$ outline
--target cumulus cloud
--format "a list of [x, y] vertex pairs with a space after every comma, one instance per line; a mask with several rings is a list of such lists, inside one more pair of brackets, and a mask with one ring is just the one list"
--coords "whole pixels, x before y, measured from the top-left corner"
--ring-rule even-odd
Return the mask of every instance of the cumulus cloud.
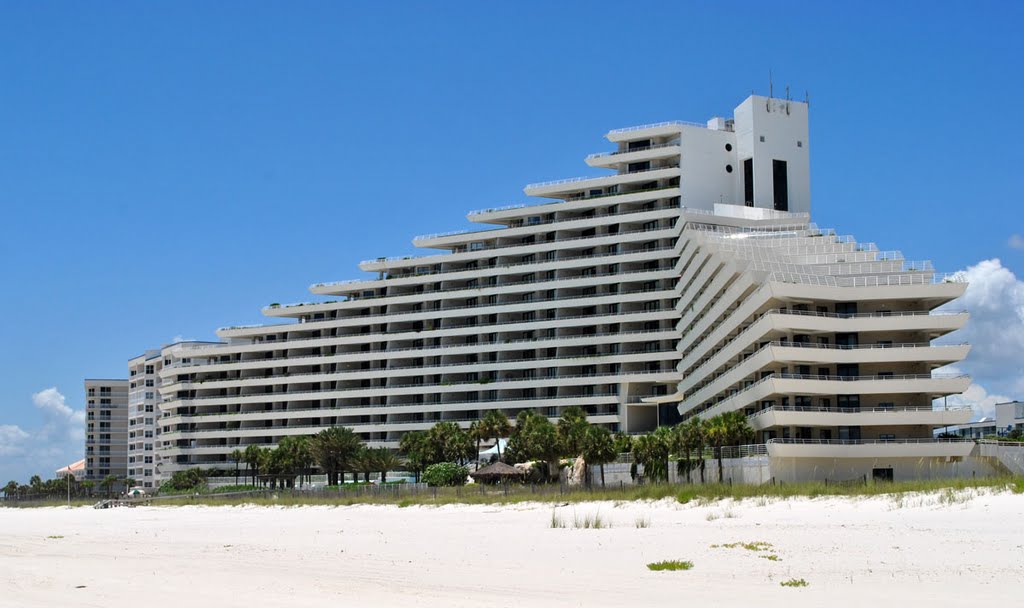
[[1019, 234], [1013, 234], [1008, 240], [1007, 245], [1014, 249], [1024, 249], [1024, 237]]
[[993, 405], [998, 402], [1024, 398], [1024, 287], [1024, 283], [997, 259], [989, 259], [969, 267], [962, 272], [969, 284], [964, 297], [943, 307], [947, 309], [966, 309], [971, 316], [967, 325], [942, 342], [968, 342], [972, 345], [970, 355], [957, 365], [957, 369], [970, 374], [974, 382], [957, 402], [977, 404], [976, 415], [992, 415]]
[[1024, 392], [1024, 321], [1024, 283], [1019, 279], [997, 259], [983, 261], [963, 271], [969, 285], [964, 296], [959, 300], [950, 304], [947, 308], [965, 308], [972, 316], [965, 327], [951, 336], [954, 341], [966, 341], [972, 345], [971, 353], [960, 366], [979, 382], [999, 393], [1016, 394]]
[[[1014, 400], [1005, 395], [991, 393], [982, 385], [973, 381], [961, 395], [952, 395], [945, 399], [936, 400], [936, 405], [940, 408], [945, 405], [951, 408], [970, 407], [974, 414], [973, 419], [979, 419], [983, 417], [995, 418], [995, 405]], [[953, 366], [948, 366], [940, 369], [944, 373], [965, 373], [960, 368]]]
[[41, 416], [39, 427], [25, 428], [18, 425], [0, 424], [0, 476], [23, 481], [33, 474], [37, 474], [44, 478], [52, 477], [56, 469], [82, 458], [86, 414], [83, 410], [77, 410], [67, 404], [66, 398], [54, 386], [33, 394], [30, 400]]

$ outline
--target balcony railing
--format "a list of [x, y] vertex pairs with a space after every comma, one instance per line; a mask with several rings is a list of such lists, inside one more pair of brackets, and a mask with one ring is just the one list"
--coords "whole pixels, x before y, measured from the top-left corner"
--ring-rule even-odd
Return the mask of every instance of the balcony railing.
[[[356, 351], [337, 353], [333, 355], [316, 354], [293, 357], [282, 357], [224, 361], [200, 362], [176, 362], [163, 369], [176, 369], [200, 366], [231, 365], [243, 363], [258, 363], [280, 361], [297, 361], [305, 359], [318, 359], [327, 357], [347, 355], [363, 355], [373, 353], [397, 353], [415, 351], [422, 351], [426, 357], [430, 351], [458, 348], [479, 348], [482, 344], [458, 344], [454, 345], [409, 347], [397, 349], [379, 349], [367, 351]], [[566, 339], [615, 336], [630, 336], [657, 333], [672, 333], [672, 329], [656, 329], [627, 332], [606, 332], [575, 336], [563, 336], [555, 338], [534, 338], [503, 341], [502, 344], [515, 344], [539, 342], [555, 342]], [[172, 385], [174, 381], [164, 383], [164, 387]], [[311, 339], [331, 339], [327, 338], [308, 338]], [[274, 341], [265, 344], [276, 344]]]
[[769, 413], [778, 412], [836, 413], [845, 414], [878, 413], [930, 412], [948, 412], [971, 411], [971, 407], [959, 407], [944, 409], [937, 409], [930, 405], [922, 406], [864, 407], [859, 408], [841, 407], [777, 405], [768, 407], [752, 414], [748, 418], [752, 419]]
[[707, 124], [703, 123], [675, 120], [677, 121], [666, 121], [616, 129], [609, 131], [609, 135], [625, 133], [656, 128], [671, 126], [691, 126], [703, 128], [707, 128]]
[[[618, 392], [601, 391], [586, 395], [570, 395], [550, 397], [477, 398], [473, 400], [455, 401], [418, 402], [385, 404], [347, 405], [339, 407], [313, 408], [301, 408], [270, 410], [259, 410], [240, 412], [216, 412], [189, 414], [182, 414], [166, 412], [160, 420], [160, 424], [181, 424], [167, 418], [180, 418], [184, 420], [214, 416], [249, 417], [265, 414], [284, 416], [294, 413], [304, 413], [323, 412], [329, 417], [336, 417], [349, 410], [381, 408], [394, 408], [427, 409], [436, 406], [457, 406], [470, 407], [477, 404], [512, 403], [514, 408], [524, 407], [518, 403], [526, 401], [536, 402], [535, 407], [550, 407], [550, 403], [571, 400], [585, 401], [597, 398], [618, 397]], [[395, 412], [392, 414], [403, 414], [407, 412]]]
[[[724, 342], [709, 355], [694, 363], [698, 368], [716, 355], [727, 346], [739, 339], [759, 322], [771, 315], [787, 315], [806, 316], [841, 319], [885, 318], [889, 317], [928, 316], [942, 317], [947, 316], [964, 315], [967, 311], [888, 311], [868, 313], [834, 313], [785, 309], [769, 309], [747, 324], [735, 335]], [[701, 338], [688, 348], [684, 357], [688, 355], [702, 345], [721, 324], [721, 323], [708, 329]]]
[[579, 183], [599, 179], [603, 179], [620, 177], [628, 175], [633, 175], [653, 172], [671, 169], [679, 169], [679, 166], [665, 166], [663, 167], [655, 167], [623, 173], [605, 175], [576, 177], [528, 184], [524, 189], [529, 190], [558, 185]]
[[586, 157], [589, 160], [628, 154], [633, 153], [680, 146], [679, 140], [667, 143], [659, 144], [633, 148], [625, 150], [621, 150], [591, 154]]
[[196, 381], [178, 381], [167, 384], [188, 384], [205, 388], [209, 385], [221, 383], [232, 384], [245, 381], [284, 378], [288, 378], [298, 382], [310, 382], [302, 379], [311, 377], [371, 373], [382, 373], [392, 371], [422, 370], [423, 374], [432, 374], [429, 370], [456, 367], [474, 367], [484, 372], [488, 367], [516, 363], [534, 363], [548, 367], [556, 363], [563, 367], [583, 364], [578, 360], [595, 358], [608, 359], [638, 355], [649, 355], [660, 359], [662, 355], [676, 355], [676, 350], [646, 350], [600, 353], [549, 358], [517, 359], [489, 361], [462, 362], [432, 365], [405, 366], [365, 369], [348, 369], [302, 373], [293, 373], [240, 377], [223, 379], [219, 378]]
[[547, 382], [555, 380], [573, 380], [585, 378], [593, 379], [593, 383], [609, 383], [609, 380], [626, 376], [640, 376], [664, 374], [675, 374], [673, 369], [655, 370], [621, 371], [617, 373], [602, 373], [548, 376], [539, 375], [532, 377], [497, 379], [485, 383], [479, 380], [426, 384], [410, 384], [370, 387], [354, 387], [297, 391], [283, 391], [260, 393], [229, 395], [219, 395], [185, 398], [171, 398], [164, 403], [197, 402], [220, 399], [224, 400], [258, 398], [265, 398], [272, 401], [281, 396], [305, 395], [340, 392], [385, 391], [393, 389], [418, 388], [428, 389], [435, 388], [453, 388], [464, 391], [476, 386], [478, 390], [499, 390], [508, 384]]
[[973, 439], [967, 438], [914, 438], [892, 439], [860, 439], [856, 440], [844, 439], [811, 439], [789, 438], [774, 438], [766, 440], [766, 444], [805, 445], [866, 445], [889, 444], [952, 444], [975, 443]]
[[[780, 341], [771, 341], [751, 351], [738, 353], [743, 359], [736, 366], [740, 365], [746, 360], [772, 347], [789, 348], [800, 348], [834, 350], [864, 350], [913, 349], [936, 348], [966, 346], [968, 343], [934, 345], [929, 342], [909, 343], [892, 343], [847, 345], [810, 343]], [[695, 393], [714, 382], [719, 378], [715, 377], [703, 383], [695, 385], [690, 392]], [[712, 359], [714, 355], [702, 359], [698, 364], [698, 369]]]

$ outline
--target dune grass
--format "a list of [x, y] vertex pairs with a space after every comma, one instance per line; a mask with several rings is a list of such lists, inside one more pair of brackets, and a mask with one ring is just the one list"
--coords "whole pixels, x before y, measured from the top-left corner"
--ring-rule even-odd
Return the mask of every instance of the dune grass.
[[810, 586], [808, 582], [802, 578], [798, 579], [789, 579], [785, 581], [780, 582], [780, 585], [786, 587], [805, 587]]
[[[752, 500], [760, 504], [772, 499], [798, 498], [891, 496], [895, 501], [910, 493], [941, 493], [942, 504], [955, 504], [963, 499], [956, 493], [962, 490], [986, 488], [995, 491], [1011, 491], [1024, 494], [1024, 478], [995, 477], [991, 478], [903, 481], [849, 485], [812, 482], [754, 485], [709, 484], [705, 485], [649, 484], [619, 488], [561, 491], [558, 486], [512, 486], [507, 493], [502, 488], [488, 487], [481, 492], [477, 487], [444, 488], [416, 491], [408, 490], [377, 492], [298, 492], [282, 491], [251, 495], [225, 496], [207, 495], [172, 497], [152, 502], [153, 506], [205, 505], [212, 506], [256, 505], [277, 506], [386, 504], [400, 506], [462, 504], [510, 504], [532, 502], [561, 504], [597, 501], [627, 501], [673, 499], [683, 504], [694, 503], [700, 506], [710, 506], [722, 500]], [[54, 500], [30, 503], [2, 502], [2, 506], [63, 506], [65, 501]], [[72, 506], [92, 505], [101, 498], [87, 500], [72, 500]]]
[[694, 565], [692, 561], [672, 560], [666, 560], [647, 564], [647, 568], [652, 571], [683, 571], [692, 569]]

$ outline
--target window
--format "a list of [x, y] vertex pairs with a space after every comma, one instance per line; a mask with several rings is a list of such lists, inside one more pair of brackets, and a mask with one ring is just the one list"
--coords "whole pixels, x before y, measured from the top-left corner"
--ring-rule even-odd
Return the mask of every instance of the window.
[[753, 161], [752, 159], [747, 159], [743, 161], [744, 181], [744, 201], [746, 206], [750, 207], [754, 207], [754, 184]]
[[727, 152], [731, 152], [733, 148], [731, 144], [730, 143], [726, 143], [725, 145], [725, 149]]
[[772, 163], [773, 173], [773, 193], [774, 209], [780, 211], [788, 211], [788, 170], [787, 161], [773, 159]]

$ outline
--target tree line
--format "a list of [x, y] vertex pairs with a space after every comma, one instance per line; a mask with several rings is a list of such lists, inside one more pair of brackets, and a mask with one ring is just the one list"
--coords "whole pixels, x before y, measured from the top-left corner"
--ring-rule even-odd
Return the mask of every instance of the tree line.
[[[572, 405], [554, 422], [532, 410], [519, 412], [514, 424], [501, 410], [490, 410], [466, 429], [451, 421], [440, 421], [428, 430], [409, 432], [400, 437], [398, 455], [384, 447], [370, 448], [348, 427], [333, 427], [311, 436], [292, 436], [281, 439], [275, 448], [253, 444], [231, 452], [229, 458], [234, 464], [235, 486], [241, 478], [256, 486], [291, 488], [306, 481], [317, 467], [332, 486], [345, 483], [347, 475], [368, 482], [371, 474], [379, 474], [381, 482], [387, 482], [386, 473], [404, 468], [413, 474], [417, 482], [429, 467], [449, 462], [459, 466], [477, 462], [482, 444], [494, 442], [497, 459], [510, 463], [536, 462], [542, 477], [556, 482], [563, 458], [582, 457], [587, 464], [598, 466], [603, 486], [605, 465], [615, 461], [620, 454], [632, 453], [634, 467], [643, 466], [644, 476], [651, 481], [667, 481], [672, 460], [676, 460], [677, 472], [691, 482], [695, 471], [704, 483], [707, 450], [717, 460], [719, 480], [723, 475], [723, 448], [752, 442], [755, 435], [742, 411], [727, 412], [707, 419], [695, 417], [675, 426], [661, 426], [649, 434], [635, 437], [587, 422], [585, 410]], [[63, 478], [45, 482], [35, 475], [27, 486], [11, 481], [2, 489], [8, 498], [67, 493], [67, 482]], [[177, 472], [161, 486], [161, 490], [184, 491], [205, 485], [206, 472], [196, 468]], [[109, 476], [100, 482], [72, 482], [72, 496], [91, 496], [97, 486], [109, 496], [119, 482], [129, 489], [135, 480]], [[503, 454], [500, 439], [509, 438]], [[592, 483], [587, 466], [587, 484]]]

